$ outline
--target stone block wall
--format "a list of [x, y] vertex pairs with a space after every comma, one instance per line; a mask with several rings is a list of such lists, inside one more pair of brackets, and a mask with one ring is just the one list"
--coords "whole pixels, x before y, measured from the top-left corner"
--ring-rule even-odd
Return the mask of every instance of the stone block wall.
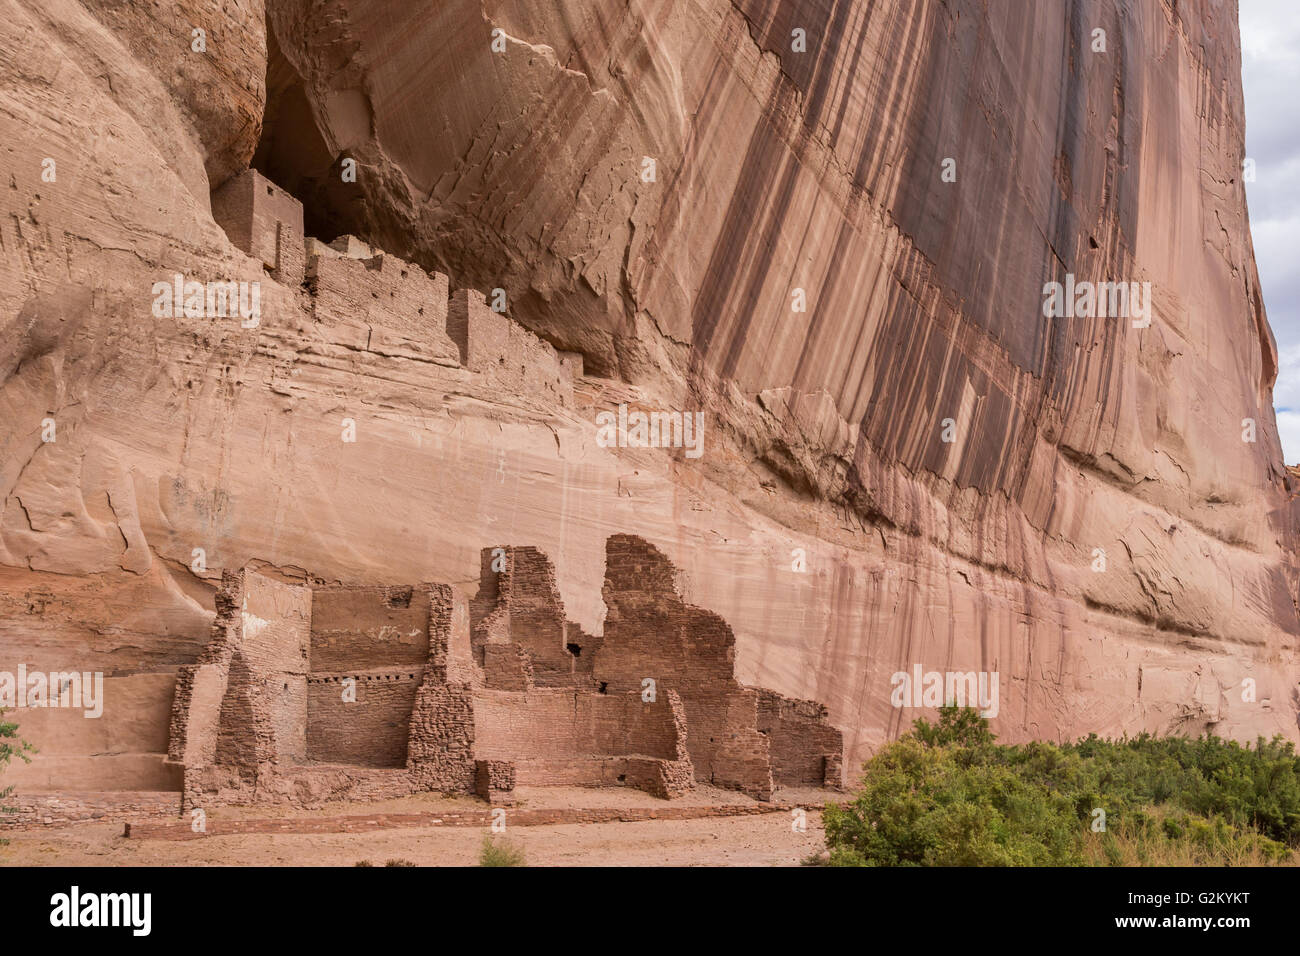
[[309, 592], [304, 588], [283, 584], [242, 569], [223, 571], [210, 641], [196, 663], [179, 669], [170, 722], [169, 761], [181, 768], [185, 805], [203, 805], [206, 794], [219, 790], [238, 792], [255, 790], [260, 779], [272, 773], [281, 754], [289, 762], [293, 751], [305, 755], [305, 697], [297, 693], [298, 682], [306, 679], [301, 653], [307, 639], [305, 607], [309, 606]]
[[227, 181], [211, 198], [213, 216], [234, 245], [260, 261], [276, 280], [289, 285], [298, 285], [304, 280], [305, 262], [303, 211], [300, 201], [255, 170], [248, 169]]
[[734, 708], [747, 711], [740, 697], [742, 689], [734, 674], [734, 634], [721, 616], [685, 603], [678, 592], [678, 573], [665, 556], [643, 539], [627, 535], [616, 535], [607, 540], [604, 594], [607, 611], [602, 645], [594, 663], [593, 677], [613, 692], [642, 689], [645, 679], [653, 680], [657, 694], [672, 689], [680, 695], [685, 708], [690, 753], [698, 778], [724, 786], [770, 793], [770, 786], [755, 780], [753, 788], [739, 785], [752, 776], [736, 768], [715, 767], [715, 760], [724, 747], [731, 760], [762, 748], [761, 740], [731, 741], [737, 733], [757, 734], [755, 725], [731, 714]]
[[757, 728], [769, 738], [773, 780], [780, 786], [809, 786], [838, 788], [843, 784], [840, 779], [843, 744], [841, 731], [827, 723], [828, 713], [825, 707], [816, 701], [789, 698], [768, 690], [759, 690]]
[[481, 550], [480, 589], [470, 606], [474, 645], [484, 669], [487, 686], [505, 690], [521, 690], [531, 686], [550, 687], [591, 686], [592, 661], [601, 642], [566, 619], [550, 558], [534, 547], [503, 546]]
[[[611, 778], [610, 758], [637, 755], [690, 767], [688, 776], [769, 800], [776, 786], [822, 786], [828, 775], [837, 779], [842, 743], [839, 732], [826, 723], [826, 710], [813, 702], [797, 701], [742, 686], [734, 675], [735, 638], [720, 616], [683, 601], [679, 571], [654, 546], [635, 536], [615, 535], [606, 542], [605, 629], [600, 637], [587, 636], [566, 620], [550, 560], [537, 549], [518, 547], [485, 548], [482, 553], [479, 592], [471, 602], [473, 641], [482, 667], [485, 691], [515, 692], [514, 698], [481, 693], [475, 698], [479, 756], [517, 754], [520, 779], [527, 783], [572, 783]], [[653, 704], [671, 695], [681, 727], [668, 733]], [[559, 706], [541, 691], [545, 688], [573, 688], [572, 708]], [[686, 786], [679, 770], [671, 786], [657, 769], [652, 776], [670, 791]], [[619, 784], [628, 782], [625, 758], [612, 775]], [[594, 722], [589, 740], [586, 720]]]
[[[709, 745], [695, 748], [709, 759], [709, 778], [714, 785], [744, 792], [763, 800], [771, 800], [774, 789], [769, 737], [757, 729], [758, 708], [756, 691], [746, 688], [721, 698], [718, 703], [723, 709], [719, 719], [710, 712], [707, 716], [708, 726], [704, 732], [716, 735], [710, 737]], [[702, 702], [695, 698], [695, 712], [714, 706], [711, 701]], [[688, 721], [691, 711], [688, 703]]]
[[411, 715], [407, 765], [415, 789], [448, 792], [471, 793], [475, 785], [475, 695], [472, 687], [465, 683], [441, 683], [427, 673], [417, 692]]
[[486, 643], [482, 649], [484, 679], [486, 686], [493, 689], [511, 691], [525, 691], [535, 687], [534, 672], [532, 663], [526, 651], [521, 645], [512, 642]]
[[602, 756], [596, 750], [591, 696], [571, 689], [540, 688], [527, 692], [482, 689], [475, 694], [474, 706], [476, 754], [479, 759], [516, 760], [522, 783], [551, 783], [568, 782], [550, 772], [548, 761], [572, 762]]
[[405, 665], [423, 666], [429, 658], [429, 633], [430, 597], [428, 588], [402, 587], [323, 587], [312, 590], [310, 637], [311, 669], [316, 672], [338, 672]]
[[357, 587], [337, 586], [317, 588], [312, 593], [310, 636], [311, 677], [307, 719], [308, 759], [315, 762], [394, 768], [406, 767], [412, 711], [430, 654], [429, 631], [431, 596], [428, 587]]
[[506, 316], [491, 309], [479, 291], [459, 288], [451, 297], [447, 319], [447, 333], [458, 347], [461, 364], [471, 371], [489, 376], [506, 388], [520, 394], [538, 396], [562, 407], [573, 407], [572, 383], [574, 366], [571, 359], [566, 368], [552, 346]]
[[[456, 607], [448, 588], [433, 586], [393, 588], [310, 588], [278, 582], [249, 569], [224, 572], [211, 639], [197, 663], [180, 671], [173, 705], [169, 759], [184, 769], [185, 806], [207, 806], [228, 802], [343, 797], [353, 793], [396, 795], [436, 783], [436, 775], [411, 773], [410, 762], [430, 750], [430, 739], [460, 735], [463, 759], [468, 759], [473, 720], [468, 713], [446, 722], [454, 708], [419, 712], [427, 672], [435, 670], [445, 679], [448, 665], [447, 641]], [[461, 601], [461, 655], [468, 656], [467, 614]], [[436, 618], [435, 632], [444, 643], [436, 657], [431, 651], [429, 633]], [[355, 679], [355, 701], [344, 701], [344, 680]], [[473, 779], [464, 775], [457, 788], [468, 793]], [[434, 734], [426, 727], [432, 715], [440, 726]]]
[[638, 694], [603, 695], [590, 689], [538, 688], [526, 693], [481, 689], [476, 693], [474, 704], [476, 753], [480, 759], [512, 761], [520, 784], [539, 786], [632, 786], [666, 797], [679, 795], [695, 785], [685, 740], [685, 723], [679, 699], [671, 694], [655, 702], [644, 702]]
[[315, 317], [331, 340], [355, 349], [449, 366], [460, 365], [460, 352], [447, 334], [449, 282], [445, 274], [429, 274], [416, 265], [384, 253], [362, 260], [339, 255], [317, 254], [308, 262], [307, 275]]
[[422, 585], [428, 608], [429, 661], [415, 698], [410, 720], [407, 767], [415, 789], [470, 793], [476, 785], [475, 753], [474, 690], [472, 684], [478, 677], [472, 658], [469, 629], [469, 609], [462, 595], [448, 585]]
[[[357, 766], [401, 768], [407, 765], [411, 719], [416, 697], [423, 675], [422, 668], [405, 671], [351, 671], [346, 674], [313, 674], [309, 680], [309, 695], [306, 727], [307, 759], [314, 762], [347, 764]], [[343, 681], [348, 679], [354, 680], [355, 701]]]
[[516, 780], [515, 765], [509, 761], [489, 760], [478, 760], [476, 764], [476, 779], [475, 792], [484, 799], [499, 804], [513, 802], [513, 792]]
[[306, 760], [307, 675], [313, 595], [308, 588], [279, 582], [259, 574], [245, 576], [243, 602], [241, 606], [242, 658], [257, 684], [254, 694], [265, 704], [275, 737], [273, 749], [278, 759], [294, 764]]
[[698, 779], [770, 800], [776, 786], [838, 786], [843, 743], [820, 705], [741, 685], [734, 676], [734, 635], [721, 617], [682, 600], [678, 572], [658, 550], [640, 538], [617, 534], [607, 541], [605, 634], [589, 636], [566, 620], [550, 559], [532, 547], [485, 548], [479, 593], [470, 601], [449, 585], [316, 588], [285, 584], [252, 571], [225, 572], [210, 642], [195, 665], [182, 669], [177, 681], [168, 758], [184, 769], [186, 806], [253, 799], [296, 801], [397, 794], [423, 790], [483, 794], [503, 800], [514, 785], [632, 786], [669, 799], [692, 789]]
[[234, 245], [260, 261], [276, 280], [292, 286], [306, 285], [313, 314], [328, 343], [359, 351], [465, 369], [487, 376], [518, 397], [542, 400], [565, 408], [573, 405], [572, 381], [583, 374], [583, 355], [575, 352], [558, 353], [551, 345], [505, 315], [491, 310], [478, 290], [458, 290], [452, 295], [448, 277], [403, 260], [348, 234], [326, 244], [304, 234], [302, 203], [255, 170], [250, 168], [226, 181], [211, 197], [213, 215]]

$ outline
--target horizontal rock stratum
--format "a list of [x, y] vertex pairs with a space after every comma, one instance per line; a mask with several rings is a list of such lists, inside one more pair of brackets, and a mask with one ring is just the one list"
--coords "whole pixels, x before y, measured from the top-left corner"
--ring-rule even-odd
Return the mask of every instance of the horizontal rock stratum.
[[474, 595], [487, 547], [528, 548], [548, 556], [568, 623], [585, 638], [606, 635], [606, 540], [622, 534], [647, 542], [679, 578], [662, 589], [734, 631], [734, 681], [817, 710], [842, 734], [847, 772], [933, 706], [923, 686], [997, 686], [992, 729], [1007, 741], [1150, 732], [1300, 736], [1295, 476], [1283, 466], [1271, 402], [1278, 357], [1262, 304], [1241, 177], [1244, 137], [1236, 4], [1222, 0], [1084, 0], [1071, 4], [745, 0], [661, 2], [470, 0], [180, 0], [174, 3], [3, 0], [0, 10], [0, 141], [4, 142], [0, 273], [0, 672], [103, 672], [104, 716], [30, 707], [11, 716], [42, 753], [5, 774], [26, 790], [180, 790], [168, 753], [176, 678], [202, 663], [224, 571], [248, 567], [293, 586], [352, 588], [432, 581]]

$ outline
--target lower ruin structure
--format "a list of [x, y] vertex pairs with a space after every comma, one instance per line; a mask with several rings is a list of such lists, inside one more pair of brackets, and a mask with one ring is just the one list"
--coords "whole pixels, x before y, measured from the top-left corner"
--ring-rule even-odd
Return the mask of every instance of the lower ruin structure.
[[638, 536], [614, 535], [607, 540], [603, 594], [607, 610], [603, 635], [590, 635], [566, 618], [550, 559], [534, 547], [484, 548], [479, 592], [471, 599], [443, 583], [380, 587], [312, 587], [283, 581], [251, 567], [224, 572], [211, 639], [197, 663], [180, 669], [173, 705], [168, 761], [181, 769], [185, 808], [263, 801], [313, 805], [328, 799], [371, 799], [427, 791], [470, 794], [509, 804], [515, 785], [628, 786], [670, 799], [703, 782], [770, 801], [776, 787], [834, 787], [841, 785], [843, 740], [820, 704], [741, 685], [734, 676], [734, 634], [722, 617], [683, 601], [672, 563]]

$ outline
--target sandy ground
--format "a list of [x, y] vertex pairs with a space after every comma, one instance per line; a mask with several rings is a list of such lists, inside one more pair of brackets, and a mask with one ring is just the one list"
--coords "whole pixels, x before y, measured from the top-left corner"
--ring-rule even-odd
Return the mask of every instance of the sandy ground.
[[[487, 829], [462, 827], [409, 827], [359, 833], [227, 835], [184, 841], [125, 839], [121, 823], [89, 823], [66, 827], [9, 832], [10, 845], [0, 850], [0, 866], [192, 866], [231, 865], [351, 866], [362, 860], [379, 867], [391, 859], [406, 860], [421, 866], [476, 865]], [[522, 849], [530, 866], [759, 866], [792, 865], [824, 847], [820, 812], [808, 811], [805, 832], [794, 830], [790, 813], [778, 812], [747, 816], [637, 822], [509, 827], [503, 836]], [[374, 812], [411, 812], [484, 805], [477, 801], [423, 795], [372, 804], [331, 804], [314, 811], [302, 811], [232, 808], [213, 811], [209, 818], [319, 816]], [[519, 807], [594, 807], [663, 806], [668, 805], [633, 790], [548, 789], [519, 791]], [[753, 802], [738, 794], [702, 788], [673, 805]], [[776, 798], [789, 803], [824, 794], [782, 792]]]

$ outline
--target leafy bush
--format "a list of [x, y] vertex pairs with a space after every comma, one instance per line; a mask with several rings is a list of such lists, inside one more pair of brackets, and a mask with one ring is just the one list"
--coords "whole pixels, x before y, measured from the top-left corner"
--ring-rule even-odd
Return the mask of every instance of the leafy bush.
[[522, 848], [506, 840], [496, 841], [489, 835], [484, 838], [480, 855], [480, 866], [487, 867], [510, 866], [525, 866], [526, 862]]
[[[17, 724], [3, 721], [6, 709], [0, 708], [0, 771], [16, 756], [26, 762], [30, 762], [29, 752], [34, 752], [33, 745], [17, 737]], [[8, 798], [15, 787], [11, 786], [0, 789], [0, 813], [14, 813], [13, 808], [4, 806], [3, 801]], [[0, 839], [0, 846], [8, 845], [8, 840]]]
[[[1277, 863], [1293, 859], [1300, 844], [1300, 761], [1292, 744], [1279, 737], [1248, 748], [1210, 736], [1200, 740], [1141, 736], [1114, 742], [1092, 736], [1064, 747], [1039, 741], [1015, 746], [998, 745], [985, 720], [970, 708], [943, 708], [937, 725], [918, 719], [910, 733], [885, 748], [865, 765], [861, 791], [845, 806], [828, 805], [824, 818], [829, 862], [833, 865], [939, 865], [1026, 866], [1065, 865], [1240, 865]], [[1097, 808], [1105, 812], [1105, 830], [1092, 831]]]

